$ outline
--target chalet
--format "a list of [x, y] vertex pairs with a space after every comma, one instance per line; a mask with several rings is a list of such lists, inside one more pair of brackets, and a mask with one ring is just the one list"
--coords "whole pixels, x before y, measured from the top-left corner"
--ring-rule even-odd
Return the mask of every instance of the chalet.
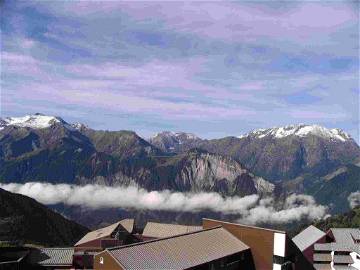
[[109, 269], [118, 270], [139, 269], [191, 269], [195, 270], [208, 269], [240, 269], [255, 270], [251, 254], [250, 248], [245, 244], [222, 227], [216, 227], [208, 229], [195, 231], [169, 237], [156, 239], [130, 245], [107, 249], [94, 256], [94, 269], [98, 270]]
[[143, 231], [142, 236], [141, 235], [142, 240], [148, 240], [153, 239], [164, 238], [182, 234], [184, 234], [195, 231], [202, 230], [202, 226], [193, 226], [174, 224], [170, 224], [151, 222], [147, 222], [147, 223]]
[[125, 244], [129, 241], [129, 237], [131, 237], [131, 234], [134, 229], [134, 219], [125, 219], [118, 222], [108, 226], [88, 233], [82, 238], [74, 245], [75, 251], [101, 251], [108, 247], [117, 246]]
[[97, 230], [89, 232], [74, 245], [73, 265], [77, 268], [83, 269], [86, 268], [92, 268], [93, 264], [93, 259], [95, 254], [109, 247], [119, 246], [139, 241], [133, 237], [132, 233], [134, 230], [134, 219], [125, 219], [118, 222]]
[[205, 229], [220, 226], [228, 231], [245, 244], [251, 249], [251, 251], [256, 270], [310, 270], [314, 269], [312, 265], [304, 256], [295, 244], [287, 235], [284, 231], [280, 231], [233, 223], [209, 219], [203, 219], [203, 228]]

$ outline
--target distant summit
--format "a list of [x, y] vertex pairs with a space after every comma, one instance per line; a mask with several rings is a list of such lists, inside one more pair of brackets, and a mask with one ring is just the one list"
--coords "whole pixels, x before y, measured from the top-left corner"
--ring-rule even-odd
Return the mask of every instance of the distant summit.
[[180, 132], [163, 131], [163, 132], [155, 134], [154, 136], [150, 138], [149, 142], [165, 152], [177, 152], [181, 149], [183, 144], [187, 149], [194, 147], [196, 147], [196, 143], [200, 142], [201, 140], [200, 138], [193, 134], [192, 133]]
[[265, 129], [258, 129], [251, 132], [247, 134], [239, 136], [238, 138], [253, 137], [261, 139], [267, 137], [279, 138], [277, 139], [288, 137], [290, 136], [305, 137], [309, 135], [313, 135], [327, 139], [345, 141], [350, 140], [351, 136], [345, 132], [340, 129], [334, 128], [336, 129], [329, 129], [322, 126], [316, 125], [311, 125], [299, 124], [297, 125], [290, 125], [282, 127], [276, 127]]
[[57, 123], [65, 125], [68, 125], [62, 118], [54, 116], [49, 116], [39, 113], [35, 113], [37, 114], [22, 116], [24, 117], [9, 117], [2, 119], [0, 119], [0, 127], [1, 129], [7, 126], [13, 126], [26, 127], [36, 129], [40, 129], [47, 128]]

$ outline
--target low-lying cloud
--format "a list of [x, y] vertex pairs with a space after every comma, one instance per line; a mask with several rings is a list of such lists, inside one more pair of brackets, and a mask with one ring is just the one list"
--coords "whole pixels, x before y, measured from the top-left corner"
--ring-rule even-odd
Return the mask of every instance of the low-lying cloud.
[[357, 191], [352, 193], [348, 196], [348, 200], [351, 208], [356, 208], [354, 207], [360, 206], [360, 191]]
[[22, 184], [0, 184], [0, 188], [13, 192], [22, 194], [33, 198], [44, 204], [49, 205], [61, 203], [68, 205], [75, 205], [88, 207], [96, 209], [117, 207], [126, 209], [147, 210], [157, 210], [181, 212], [191, 212], [210, 211], [239, 215], [241, 221], [253, 224], [261, 222], [278, 223], [278, 224], [297, 221], [303, 219], [312, 220], [322, 218], [326, 215], [327, 208], [321, 205], [317, 205], [312, 196], [294, 194], [289, 196], [281, 206], [277, 205], [273, 198], [261, 198], [257, 195], [226, 197], [214, 192], [206, 193], [205, 192], [195, 193], [172, 192], [168, 190], [160, 191], [148, 191], [144, 189], [133, 186], [124, 187], [120, 186], [116, 187], [103, 186], [99, 185], [88, 185], [82, 186], [63, 184], [55, 184], [32, 182]]

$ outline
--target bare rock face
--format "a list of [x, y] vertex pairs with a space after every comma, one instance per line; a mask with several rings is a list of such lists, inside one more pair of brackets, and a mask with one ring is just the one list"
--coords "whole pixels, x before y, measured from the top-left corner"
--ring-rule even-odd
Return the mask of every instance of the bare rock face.
[[223, 156], [204, 152], [193, 151], [189, 151], [183, 162], [183, 166], [180, 167], [175, 178], [176, 186], [183, 190], [196, 192], [201, 191], [211, 191], [218, 192], [225, 195], [239, 195], [262, 194], [271, 194], [274, 189], [274, 185], [260, 178], [255, 176], [245, 169], [241, 164], [234, 160]]

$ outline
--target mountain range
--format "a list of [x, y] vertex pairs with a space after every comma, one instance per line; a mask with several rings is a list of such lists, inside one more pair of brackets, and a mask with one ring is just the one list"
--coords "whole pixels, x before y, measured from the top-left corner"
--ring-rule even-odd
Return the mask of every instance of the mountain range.
[[83, 124], [71, 124], [58, 117], [35, 114], [22, 117], [12, 117], [0, 119], [0, 183], [21, 183], [32, 181], [75, 184], [128, 185], [134, 184], [149, 190], [168, 190], [184, 192], [214, 191], [226, 196], [258, 194], [262, 196], [271, 194], [280, 199], [292, 193], [303, 193], [313, 195], [317, 202], [329, 205], [332, 212], [340, 212], [349, 209], [347, 198], [352, 191], [360, 190], [359, 164], [360, 158], [360, 148], [353, 138], [340, 129], [328, 129], [322, 126], [301, 124], [274, 128], [256, 130], [244, 135], [209, 140], [200, 138], [193, 134], [181, 132], [161, 132], [147, 140], [142, 138], [132, 131], [110, 131], [94, 130]]

